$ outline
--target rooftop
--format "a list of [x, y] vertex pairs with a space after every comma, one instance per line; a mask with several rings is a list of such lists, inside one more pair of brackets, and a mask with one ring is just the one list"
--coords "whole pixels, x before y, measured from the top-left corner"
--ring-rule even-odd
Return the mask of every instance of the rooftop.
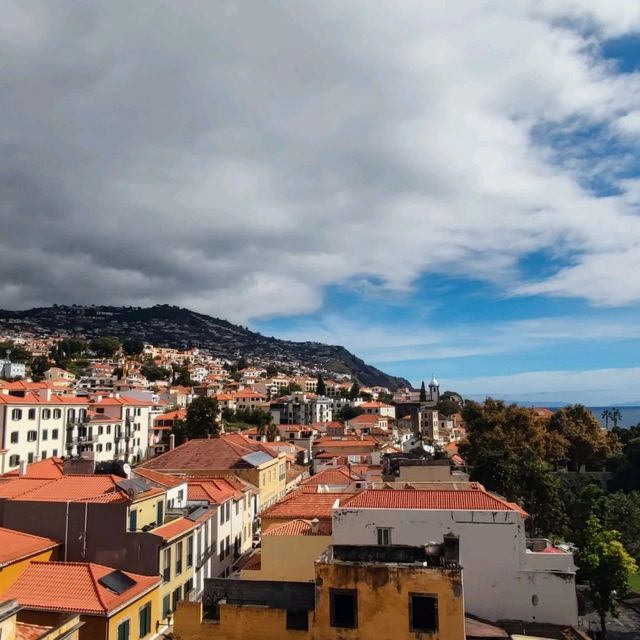
[[319, 493], [306, 491], [302, 488], [293, 492], [261, 514], [263, 518], [302, 519], [324, 518], [331, 519], [333, 506], [337, 499], [341, 505], [348, 501], [354, 494], [339, 492], [329, 492]]
[[137, 468], [134, 469], [134, 474], [160, 485], [166, 488], [172, 488], [183, 484], [186, 482], [185, 478], [162, 473], [151, 469]]
[[0, 568], [17, 561], [54, 548], [58, 546], [59, 542], [55, 540], [0, 527]]
[[[161, 582], [160, 576], [144, 576], [127, 572], [117, 571], [109, 567], [92, 563], [54, 562], [33, 562], [8, 590], [3, 594], [3, 598], [17, 600], [20, 605], [27, 609], [70, 612], [94, 615], [107, 615], [127, 603], [135, 599]], [[110, 575], [118, 579], [118, 583], [123, 584], [123, 588], [116, 591], [106, 586], [109, 582]]]
[[356, 473], [350, 471], [348, 467], [339, 467], [335, 469], [327, 469], [318, 473], [303, 481], [304, 486], [334, 485], [349, 486], [353, 481], [362, 480], [362, 477]]
[[341, 506], [351, 508], [395, 509], [461, 510], [468, 511], [514, 511], [524, 516], [528, 515], [518, 505], [505, 501], [490, 493], [480, 490], [398, 489], [368, 489], [342, 502]]
[[152, 530], [151, 533], [158, 536], [162, 537], [166, 542], [179, 537], [193, 530], [197, 526], [197, 522], [181, 517], [180, 517]]
[[[38, 479], [57, 479], [63, 475], [63, 460], [58, 457], [51, 457], [40, 461], [28, 464], [23, 477]], [[19, 470], [16, 469], [5, 474], [1, 477], [19, 477]]]
[[271, 526], [263, 533], [263, 537], [268, 536], [331, 536], [331, 526], [325, 522], [318, 522], [318, 528], [316, 532], [313, 531], [312, 520], [296, 519], [285, 523]]
[[208, 471], [242, 468], [251, 468], [255, 467], [243, 457], [258, 452], [266, 453], [271, 459], [277, 457], [277, 453], [272, 453], [269, 449], [239, 434], [228, 434], [216, 438], [191, 440], [167, 452], [144, 463], [139, 467], [143, 469], [168, 470], [201, 470]]

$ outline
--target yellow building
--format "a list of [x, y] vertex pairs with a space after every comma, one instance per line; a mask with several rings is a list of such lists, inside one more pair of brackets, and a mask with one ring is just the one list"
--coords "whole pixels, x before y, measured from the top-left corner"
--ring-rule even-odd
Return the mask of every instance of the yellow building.
[[240, 578], [250, 580], [290, 581], [295, 582], [313, 581], [315, 577], [314, 561], [325, 551], [332, 541], [329, 527], [320, 523], [317, 519], [311, 521], [299, 519], [271, 527], [262, 534], [259, 569], [242, 569]]
[[35, 625], [19, 622], [17, 617], [22, 607], [14, 600], [0, 601], [0, 639], [5, 640], [61, 640], [79, 640], [79, 630], [83, 625], [78, 615], [68, 614], [59, 614], [57, 622], [47, 625]]
[[17, 616], [18, 622], [29, 625], [50, 626], [59, 622], [61, 613], [79, 615], [82, 623], [78, 636], [79, 640], [139, 640], [154, 637], [160, 624], [159, 576], [142, 576], [91, 563], [53, 562], [33, 562], [9, 590], [2, 594], [2, 599], [11, 599], [17, 601], [21, 608]]
[[160, 618], [166, 622], [180, 600], [192, 589], [194, 581], [194, 541], [193, 532], [197, 525], [194, 521], [181, 517], [153, 530], [153, 534], [162, 538], [162, 544], [160, 548], [160, 568], [162, 579], [160, 590], [161, 613]]
[[176, 612], [174, 627], [174, 640], [234, 639], [255, 640], [305, 639], [310, 640], [343, 640], [347, 638], [376, 640], [428, 638], [432, 640], [465, 640], [465, 627], [462, 570], [458, 564], [458, 539], [449, 535], [442, 544], [425, 547], [383, 546], [330, 546], [315, 563], [315, 582], [279, 582], [212, 579], [206, 582], [204, 600], [208, 606], [203, 616], [202, 603], [181, 603]]
[[0, 527], [0, 593], [6, 591], [20, 576], [27, 568], [32, 561], [46, 561], [55, 559], [59, 544], [57, 541], [47, 538], [28, 534]]

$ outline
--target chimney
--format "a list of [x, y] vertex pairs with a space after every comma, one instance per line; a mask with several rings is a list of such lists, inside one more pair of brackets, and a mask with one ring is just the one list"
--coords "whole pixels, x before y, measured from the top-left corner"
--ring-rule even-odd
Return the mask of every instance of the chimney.
[[175, 447], [175, 434], [170, 434], [169, 439], [169, 450], [173, 450]]
[[319, 520], [318, 518], [314, 518], [310, 521], [311, 527], [311, 532], [313, 535], [317, 535], [319, 531]]
[[38, 390], [37, 394], [41, 400], [43, 400], [49, 402], [51, 399], [51, 388], [47, 387], [46, 388], [40, 389]]
[[26, 472], [27, 464], [26, 460], [20, 460], [19, 465], [19, 475], [20, 477], [25, 476]]
[[459, 563], [459, 537], [451, 532], [449, 532], [443, 536], [444, 545], [444, 561], [447, 563]]

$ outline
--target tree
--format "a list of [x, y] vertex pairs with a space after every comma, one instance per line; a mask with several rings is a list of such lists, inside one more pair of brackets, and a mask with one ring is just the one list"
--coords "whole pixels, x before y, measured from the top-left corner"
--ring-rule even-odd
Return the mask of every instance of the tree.
[[359, 407], [355, 406], [346, 405], [337, 411], [335, 415], [336, 420], [343, 422], [350, 420], [364, 413], [363, 409]]
[[128, 356], [137, 356], [141, 354], [144, 348], [144, 341], [137, 339], [125, 339], [122, 344], [122, 348], [124, 353]]
[[278, 373], [278, 369], [275, 365], [271, 364], [270, 364], [266, 366], [266, 374], [268, 377], [272, 377], [277, 375]]
[[390, 404], [393, 402], [394, 398], [393, 399], [393, 394], [381, 391], [378, 395], [378, 401], [386, 404]]
[[622, 415], [619, 409], [615, 407], [611, 409], [611, 419], [615, 428], [617, 428], [618, 424], [622, 419]]
[[592, 515], [588, 519], [583, 542], [576, 555], [576, 559], [581, 575], [587, 584], [587, 592], [599, 616], [603, 639], [607, 637], [606, 619], [607, 615], [617, 616], [617, 601], [625, 596], [629, 589], [629, 575], [637, 570], [637, 566], [632, 557], [628, 554], [620, 540], [620, 535], [616, 530], [604, 529], [596, 516]]
[[110, 358], [118, 352], [121, 346], [120, 341], [115, 336], [103, 336], [91, 340], [89, 344], [90, 349], [99, 357], [104, 358]]
[[[612, 443], [592, 413], [582, 405], [570, 405], [555, 412], [548, 422], [547, 427], [549, 434], [556, 434], [556, 451], [549, 460], [557, 464], [566, 458], [573, 469], [579, 472], [582, 467], [603, 467], [612, 452]], [[563, 450], [562, 460], [559, 460], [559, 452]]]
[[437, 405], [438, 412], [448, 417], [459, 412], [461, 407], [454, 401], [450, 399], [445, 398], [440, 400]]
[[22, 347], [11, 342], [2, 342], [0, 345], [0, 358], [8, 358], [15, 363], [28, 363], [31, 357], [31, 353]]
[[173, 384], [176, 385], [186, 386], [187, 387], [192, 386], [193, 382], [190, 375], [188, 368], [185, 366], [179, 367], [175, 366], [173, 370], [172, 375]]
[[425, 402], [427, 401], [427, 397], [426, 388], [424, 380], [423, 380], [421, 384], [419, 399], [420, 402]]
[[31, 361], [30, 366], [31, 372], [31, 376], [32, 380], [38, 382], [43, 380], [45, 373], [50, 367], [49, 359], [45, 356], [35, 356]]
[[610, 409], [606, 409], [602, 412], [601, 416], [605, 421], [605, 427], [608, 431], [609, 425], [609, 420], [612, 419], [612, 413]]
[[140, 372], [147, 380], [151, 382], [159, 380], [168, 380], [171, 374], [169, 370], [158, 366], [151, 362], [148, 362], [143, 364], [140, 368]]
[[279, 429], [275, 423], [271, 422], [268, 426], [266, 431], [267, 441], [271, 442], [275, 441], [279, 434]]
[[324, 381], [322, 375], [318, 375], [317, 381], [316, 392], [318, 395], [325, 396], [326, 394], [326, 386]]
[[236, 364], [236, 370], [240, 371], [241, 370], [247, 367], [247, 363], [246, 359], [242, 356], [240, 356]]
[[618, 491], [604, 496], [599, 505], [599, 513], [596, 514], [605, 527], [618, 530], [620, 539], [626, 549], [636, 561], [640, 560], [640, 492], [635, 491], [628, 493]]
[[281, 396], [291, 395], [295, 392], [299, 392], [302, 391], [302, 387], [296, 382], [294, 381], [288, 384], [287, 386], [282, 388], [280, 392]]
[[191, 439], [197, 438], [218, 437], [220, 428], [217, 421], [218, 415], [218, 404], [215, 398], [203, 396], [197, 396], [188, 407], [185, 422], [185, 435]]
[[357, 381], [354, 381], [349, 392], [349, 397], [352, 399], [357, 399], [360, 394], [360, 387]]

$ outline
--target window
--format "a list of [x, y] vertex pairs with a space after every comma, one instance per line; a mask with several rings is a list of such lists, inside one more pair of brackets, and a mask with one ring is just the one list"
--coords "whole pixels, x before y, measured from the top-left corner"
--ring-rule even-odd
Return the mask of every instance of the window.
[[226, 504], [226, 518], [227, 522], [230, 518], [231, 516], [231, 501], [228, 501]]
[[28, 419], [31, 420], [35, 420], [36, 418], [36, 409], [34, 408], [30, 408], [28, 411]]
[[109, 435], [111, 434], [111, 425], [107, 425], [106, 428], [106, 434]]
[[182, 589], [183, 588], [179, 587], [173, 592], [172, 597], [172, 609], [175, 610], [177, 606], [178, 601], [180, 601], [182, 597]]
[[148, 603], [139, 609], [139, 637], [142, 638], [150, 633], [151, 629], [151, 603]]
[[167, 548], [163, 550], [163, 579], [166, 583], [170, 578], [171, 558], [171, 548]]
[[103, 445], [99, 443], [96, 446], [96, 452], [102, 452], [103, 450]]
[[187, 567], [191, 567], [193, 564], [194, 536], [190, 536], [187, 540], [187, 556], [186, 561]]
[[37, 431], [33, 430], [31, 430], [27, 432], [27, 441], [29, 442], [33, 442], [37, 440]]
[[46, 429], [45, 428], [42, 432], [41, 439], [44, 441], [48, 440], [48, 430]]
[[162, 500], [159, 500], [156, 505], [156, 522], [159, 526], [163, 524], [164, 520], [164, 504]]
[[127, 619], [120, 623], [117, 628], [117, 640], [129, 640], [130, 634], [130, 621]]
[[308, 630], [308, 611], [294, 611], [286, 610], [286, 629], [291, 630]]
[[131, 509], [129, 513], [129, 530], [132, 531], [136, 531], [137, 527], [137, 512], [135, 509]]
[[14, 444], [18, 443], [19, 439], [19, 432], [15, 431], [16, 432], [11, 432], [10, 438], [10, 442]]
[[183, 548], [184, 546], [182, 540], [176, 544], [176, 557], [175, 574], [179, 576], [182, 572], [183, 554]]
[[357, 590], [346, 590], [330, 589], [330, 623], [332, 627], [353, 628], [357, 628]]
[[60, 419], [61, 417], [61, 409], [54, 409], [53, 412], [53, 418], [56, 419]]
[[9, 466], [14, 467], [14, 466], [18, 466], [20, 461], [20, 456], [18, 455], [11, 455], [9, 458]]
[[58, 455], [58, 451], [57, 449], [53, 449], [52, 454], [53, 457], [57, 457]]
[[163, 619], [167, 617], [170, 614], [171, 610], [171, 606], [170, 597], [171, 596], [167, 595], [163, 597], [162, 611], [162, 615]]
[[98, 435], [103, 435], [103, 426], [99, 425], [101, 426], [98, 426]]
[[238, 516], [239, 514], [239, 501], [235, 501], [235, 515]]
[[51, 415], [51, 410], [49, 409], [43, 409], [42, 412], [42, 418], [43, 420], [47, 420], [50, 419]]
[[225, 556], [228, 556], [230, 553], [230, 535], [228, 535], [225, 540]]
[[41, 453], [41, 459], [44, 460], [47, 458], [47, 451], [45, 450], [44, 449]]
[[412, 631], [432, 633], [438, 630], [438, 620], [437, 597], [430, 595], [409, 593], [409, 612], [410, 630]]
[[105, 447], [106, 451], [111, 451], [112, 447], [112, 443], [106, 443]]
[[16, 421], [22, 419], [22, 410], [20, 409], [13, 409], [12, 414], [12, 420]]
[[27, 458], [27, 460], [28, 464], [32, 464], [34, 461], [34, 454], [33, 452], [29, 452]]
[[391, 539], [391, 528], [378, 527], [376, 530], [377, 532], [377, 545], [383, 545], [387, 546], [392, 544]]
[[52, 432], [52, 439], [58, 439], [59, 435], [59, 430], [57, 429], [53, 429]]
[[194, 580], [190, 579], [185, 582], [183, 589], [183, 593], [185, 594], [185, 598], [187, 598], [187, 594], [193, 589], [193, 581]]
[[184, 489], [183, 491], [182, 489], [178, 491], [178, 502], [181, 503], [183, 502], [184, 498]]

